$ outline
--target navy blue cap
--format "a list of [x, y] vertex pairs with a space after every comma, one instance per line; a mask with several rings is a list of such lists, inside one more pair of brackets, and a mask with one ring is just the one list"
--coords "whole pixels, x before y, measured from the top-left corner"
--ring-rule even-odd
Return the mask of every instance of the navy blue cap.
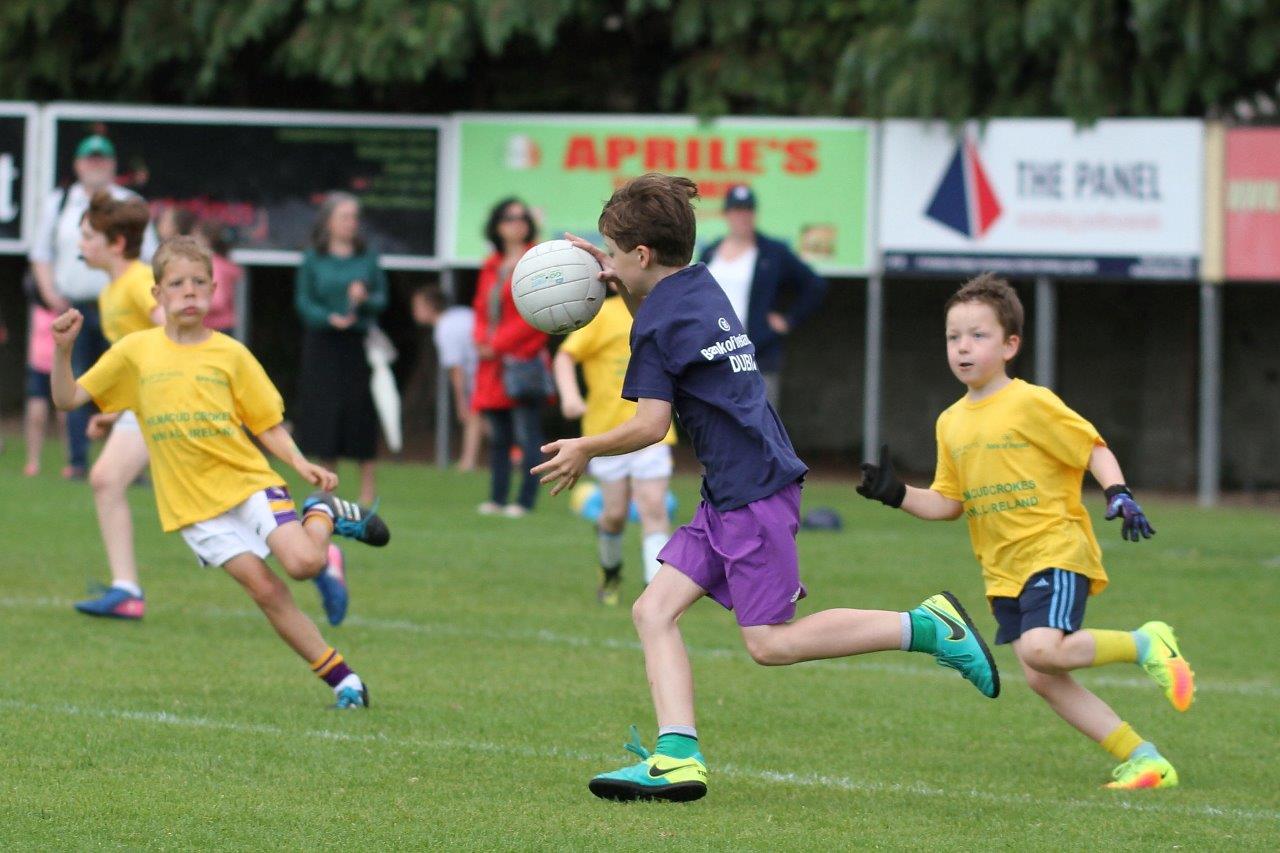
[[725, 196], [724, 211], [735, 209], [756, 210], [756, 197], [750, 187], [744, 184], [732, 186]]

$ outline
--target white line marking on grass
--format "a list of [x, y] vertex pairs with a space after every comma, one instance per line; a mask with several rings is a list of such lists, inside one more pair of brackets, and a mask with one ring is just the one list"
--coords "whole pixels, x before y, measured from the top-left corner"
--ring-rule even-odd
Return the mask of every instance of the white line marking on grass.
[[[299, 730], [263, 723], [252, 723], [179, 715], [164, 711], [94, 709], [68, 704], [42, 704], [0, 699], [0, 710], [39, 713], [227, 731], [240, 734], [279, 737], [295, 741], [300, 738], [359, 743], [381, 743], [400, 748], [413, 747], [425, 752], [452, 749], [528, 758], [554, 757], [586, 763], [607, 764], [617, 757], [547, 746], [535, 747], [474, 740], [397, 738], [381, 733], [363, 733], [322, 729]], [[900, 795], [934, 799], [975, 800], [1003, 806], [1012, 804], [1049, 805], [1067, 809], [1088, 808], [1118, 809], [1135, 812], [1205, 818], [1221, 817], [1252, 821], [1280, 822], [1280, 811], [1243, 809], [1208, 805], [1194, 806], [1135, 802], [1116, 796], [1096, 799], [1062, 799], [1040, 798], [1025, 792], [1004, 792], [975, 789], [948, 789], [913, 783], [855, 781], [843, 776], [814, 773], [793, 773], [726, 764], [713, 766], [713, 775], [805, 788], [837, 789], [854, 793]]]
[[[449, 623], [428, 623], [352, 615], [343, 624], [354, 627], [435, 636], [518, 643], [529, 641], [559, 646], [633, 652], [642, 651], [639, 641], [563, 634], [544, 629], [515, 630], [465, 627]], [[811, 661], [802, 666], [830, 668], [845, 671], [871, 671], [903, 676], [933, 678], [958, 677], [953, 671], [936, 667], [897, 664], [862, 656], [855, 662], [850, 659]], [[1262, 681], [1230, 681], [1199, 678], [1196, 684], [1197, 693], [1220, 693], [1251, 697], [1280, 698], [1280, 686]], [[1149, 691], [1156, 686], [1149, 678], [1134, 678], [1084, 670], [1075, 672], [1085, 685]], [[21, 609], [25, 607], [57, 609], [70, 609], [72, 600], [47, 597], [0, 598], [0, 607]], [[724, 648], [689, 646], [688, 650], [695, 658], [730, 659], [750, 664], [750, 658], [742, 647]], [[260, 611], [209, 607], [198, 610], [199, 615], [225, 619], [262, 619]], [[1026, 683], [1019, 673], [1003, 671], [1000, 680], [1007, 683]]]

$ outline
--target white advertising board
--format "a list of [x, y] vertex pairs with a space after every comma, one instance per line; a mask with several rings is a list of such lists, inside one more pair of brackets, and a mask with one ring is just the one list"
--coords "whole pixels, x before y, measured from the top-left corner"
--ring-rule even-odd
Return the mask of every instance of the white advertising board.
[[952, 275], [990, 270], [1010, 275], [1039, 275], [1110, 279], [1120, 278], [1195, 279], [1201, 254], [1203, 205], [1203, 123], [1193, 120], [1111, 120], [1084, 129], [1062, 119], [997, 120], [955, 128], [942, 123], [887, 121], [882, 128], [879, 235], [886, 273]]

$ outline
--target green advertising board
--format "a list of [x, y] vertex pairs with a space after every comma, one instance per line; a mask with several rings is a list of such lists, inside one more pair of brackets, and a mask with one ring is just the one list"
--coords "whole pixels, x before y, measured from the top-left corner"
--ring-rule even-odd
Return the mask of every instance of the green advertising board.
[[851, 120], [729, 119], [704, 124], [691, 117], [603, 116], [553, 117], [478, 114], [458, 116], [452, 173], [456, 177], [445, 245], [452, 249], [451, 261], [460, 265], [477, 264], [491, 251], [481, 233], [491, 206], [503, 198], [516, 195], [530, 205], [540, 220], [541, 239], [552, 239], [568, 230], [599, 243], [596, 223], [603, 205], [617, 185], [648, 170], [685, 175], [699, 184], [698, 249], [723, 235], [725, 227], [721, 212], [725, 192], [736, 183], [749, 183], [758, 197], [758, 227], [762, 232], [784, 241], [820, 270], [830, 274], [867, 274], [872, 263], [869, 236], [874, 125]]

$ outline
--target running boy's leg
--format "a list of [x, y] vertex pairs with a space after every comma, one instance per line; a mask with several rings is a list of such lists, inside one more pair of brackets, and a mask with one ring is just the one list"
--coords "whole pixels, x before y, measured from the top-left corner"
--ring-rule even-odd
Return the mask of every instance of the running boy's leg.
[[[1078, 573], [1052, 568], [1031, 575], [1017, 598], [999, 597], [992, 600], [992, 610], [1000, 626], [997, 642], [1011, 642], [1031, 686], [1061, 718], [1098, 743], [1119, 762], [1112, 788], [1167, 787], [1177, 784], [1177, 774], [1152, 743], [1144, 740], [1101, 699], [1075, 681], [1069, 671], [1121, 662], [1137, 663], [1140, 658], [1139, 643], [1150, 645], [1150, 626], [1168, 627], [1153, 622], [1134, 632], [1081, 629], [1090, 587], [1090, 579]], [[1189, 669], [1179, 655], [1175, 661], [1185, 669], [1188, 705], [1191, 687]], [[1176, 655], [1176, 641], [1168, 631], [1169, 650]], [[1155, 659], [1148, 648], [1146, 658]]]
[[1121, 719], [1105, 702], [1073, 679], [1066, 671], [1058, 669], [1042, 669], [1044, 638], [1039, 636], [1043, 632], [1057, 633], [1061, 638], [1062, 632], [1055, 629], [1040, 628], [1029, 631], [1012, 644], [1031, 689], [1043, 698], [1060, 717], [1087, 736], [1099, 742], [1121, 725]]
[[[315, 624], [297, 607], [286, 584], [270, 570], [264, 561], [253, 553], [245, 552], [227, 561], [222, 567], [245, 588], [281, 638], [310, 665], [314, 673], [334, 690], [338, 708], [368, 707], [368, 693], [362, 681], [349, 667], [340, 653], [326, 643]], [[275, 537], [280, 531], [290, 529], [298, 535], [305, 536], [297, 524], [285, 524], [272, 533], [268, 540], [282, 541]]]
[[632, 479], [632, 492], [639, 513], [642, 532], [642, 550], [645, 583], [651, 583], [660, 567], [658, 555], [670, 537], [670, 526], [666, 503], [669, 486], [669, 477]]
[[279, 635], [295, 652], [309, 662], [314, 661], [326, 650], [327, 645], [315, 624], [297, 606], [286, 584], [274, 574], [263, 560], [252, 553], [245, 552], [224, 563], [224, 570], [243, 586]]
[[707, 593], [679, 570], [664, 568], [633, 605], [632, 616], [644, 652], [646, 669], [660, 734], [663, 728], [674, 726], [695, 727], [692, 673], [688, 656], [677, 621], [691, 605]]
[[1022, 637], [1027, 662], [1041, 672], [1052, 673], [1119, 663], [1138, 663], [1162, 687], [1168, 700], [1179, 711], [1187, 711], [1194, 699], [1194, 674], [1181, 651], [1170, 627], [1162, 622], [1148, 622], [1135, 631], [1100, 629], [1084, 629], [1069, 634], [1050, 628], [1037, 628], [1026, 631]]
[[765, 665], [786, 665], [804, 661], [842, 657], [879, 651], [899, 650], [902, 646], [902, 613], [893, 611], [844, 609], [840, 608], [817, 612], [793, 622], [742, 627], [741, 632], [748, 651], [756, 662]]
[[[32, 394], [30, 385], [35, 385], [35, 390], [40, 391], [41, 374], [37, 374], [35, 379], [31, 378], [33, 371], [28, 367], [28, 394], [25, 401], [24, 420], [24, 429], [26, 460], [24, 471], [25, 476], [34, 476], [39, 473], [42, 451], [46, 433], [50, 406], [47, 394]], [[43, 381], [47, 383], [47, 375]]]
[[[1176, 771], [1151, 742], [1145, 740], [1107, 704], [1058, 666], [1083, 658], [1089, 644], [1080, 632], [1065, 636], [1059, 629], [1035, 628], [1024, 633], [1013, 645], [1029, 685], [1064, 720], [1097, 743], [1120, 763], [1113, 773], [1114, 781], [1107, 786], [1126, 789], [1175, 786], [1178, 780]], [[1053, 654], [1061, 654], [1055, 661]]]
[[137, 568], [131, 512], [127, 497], [127, 489], [148, 466], [148, 451], [140, 429], [117, 421], [90, 473], [89, 479], [93, 492], [99, 526], [112, 578], [111, 587], [99, 597], [76, 603], [76, 610], [90, 615], [137, 619], [143, 616], [145, 606]]
[[633, 606], [633, 618], [644, 650], [645, 664], [659, 727], [658, 744], [653, 754], [644, 748], [633, 728], [632, 742], [626, 746], [642, 761], [590, 779], [589, 788], [597, 796], [613, 800], [658, 799], [677, 801], [697, 800], [706, 794], [707, 769], [697, 741], [694, 713], [692, 675], [687, 653], [678, 625], [678, 619], [705, 591], [680, 571], [664, 566]]
[[601, 479], [599, 486], [602, 501], [601, 512], [596, 525], [597, 551], [601, 569], [601, 581], [597, 594], [598, 602], [612, 607], [618, 604], [623, 560], [623, 537], [629, 511], [630, 493], [630, 482], [624, 477], [607, 481]]
[[331, 625], [339, 625], [345, 618], [349, 604], [342, 552], [331, 543], [334, 526], [333, 519], [324, 511], [314, 510], [305, 514], [301, 524], [292, 522], [281, 524], [267, 538], [268, 545], [289, 576], [296, 580], [314, 580], [320, 595], [327, 619]]

